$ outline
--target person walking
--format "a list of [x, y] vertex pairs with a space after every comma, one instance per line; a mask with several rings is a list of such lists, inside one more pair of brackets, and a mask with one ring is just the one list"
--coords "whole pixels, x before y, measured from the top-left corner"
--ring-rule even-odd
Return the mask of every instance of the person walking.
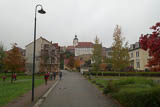
[[50, 76], [50, 80], [54, 79], [53, 78], [53, 73], [51, 71]]
[[62, 72], [60, 70], [59, 75], [60, 81], [62, 78]]
[[44, 77], [45, 81], [46, 86], [47, 84], [47, 82], [49, 77], [49, 73], [45, 73]]
[[53, 72], [54, 80], [56, 79], [56, 72]]

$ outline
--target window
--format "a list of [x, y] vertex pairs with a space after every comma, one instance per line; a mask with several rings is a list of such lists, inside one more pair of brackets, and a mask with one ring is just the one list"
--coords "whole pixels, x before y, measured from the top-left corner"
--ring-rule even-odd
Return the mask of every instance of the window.
[[140, 60], [138, 59], [136, 59], [136, 68], [140, 68]]
[[133, 53], [131, 53], [131, 57], [133, 58]]
[[136, 52], [136, 57], [139, 57], [139, 51]]

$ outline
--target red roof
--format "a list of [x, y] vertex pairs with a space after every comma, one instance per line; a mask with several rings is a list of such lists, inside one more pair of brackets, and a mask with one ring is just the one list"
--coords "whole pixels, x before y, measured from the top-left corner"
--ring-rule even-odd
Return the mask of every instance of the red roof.
[[74, 46], [69, 46], [68, 45], [67, 50], [74, 50]]
[[58, 43], [53, 43], [52, 45], [56, 47], [57, 48], [59, 48]]
[[91, 42], [78, 42], [78, 46], [77, 44], [76, 48], [93, 48], [93, 43]]

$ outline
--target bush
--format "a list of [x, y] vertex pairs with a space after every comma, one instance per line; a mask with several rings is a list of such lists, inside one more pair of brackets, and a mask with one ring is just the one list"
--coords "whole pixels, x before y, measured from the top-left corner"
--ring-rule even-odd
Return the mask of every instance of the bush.
[[115, 98], [123, 105], [126, 107], [160, 107], [160, 86], [159, 86], [152, 80], [147, 79], [143, 78], [128, 78], [126, 79], [115, 80], [109, 81], [109, 82], [107, 86], [104, 90], [105, 95], [106, 94], [111, 93], [113, 96]]
[[155, 88], [145, 89], [124, 89], [113, 95], [118, 101], [126, 107], [160, 107], [160, 87], [153, 87]]

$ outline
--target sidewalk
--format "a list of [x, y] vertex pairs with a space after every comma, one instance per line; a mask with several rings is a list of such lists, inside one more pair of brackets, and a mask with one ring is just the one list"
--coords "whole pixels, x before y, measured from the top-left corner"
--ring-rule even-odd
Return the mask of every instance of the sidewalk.
[[42, 96], [46, 93], [45, 92], [58, 80], [51, 80], [53, 81], [49, 80], [47, 85], [43, 84], [36, 88], [35, 89], [35, 93], [34, 97], [35, 99], [33, 103], [31, 100], [32, 91], [30, 91], [27, 93], [19, 97], [13, 101], [4, 106], [5, 107], [32, 107], [35, 102]]

